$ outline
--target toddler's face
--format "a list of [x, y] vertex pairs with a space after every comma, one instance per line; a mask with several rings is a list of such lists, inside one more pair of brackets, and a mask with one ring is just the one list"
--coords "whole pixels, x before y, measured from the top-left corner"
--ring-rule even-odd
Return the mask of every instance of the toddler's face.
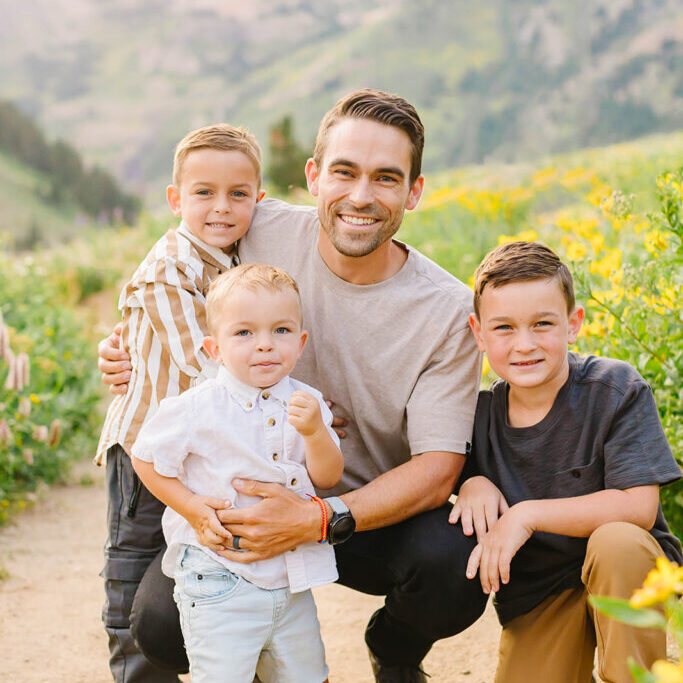
[[233, 244], [246, 233], [250, 225], [255, 206], [264, 194], [259, 191], [257, 173], [251, 160], [242, 151], [202, 148], [190, 152], [183, 163], [179, 187], [171, 185], [167, 189], [167, 200], [175, 216], [182, 216], [191, 233], [211, 246], [225, 249]]
[[292, 371], [303, 349], [307, 336], [306, 332], [302, 331], [300, 310], [297, 295], [292, 291], [279, 291], [273, 292], [260, 288], [253, 290], [238, 287], [229, 296], [228, 301], [223, 302], [216, 335], [205, 338], [205, 347], [214, 360], [222, 364], [240, 381], [253, 387], [266, 388], [275, 384]]

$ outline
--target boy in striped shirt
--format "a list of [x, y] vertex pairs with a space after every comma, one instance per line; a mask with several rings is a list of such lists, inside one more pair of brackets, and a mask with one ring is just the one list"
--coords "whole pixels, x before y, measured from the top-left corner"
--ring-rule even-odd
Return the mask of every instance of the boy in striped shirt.
[[129, 616], [137, 587], [146, 569], [164, 545], [160, 519], [165, 507], [138, 481], [128, 456], [141, 428], [156, 412], [161, 399], [180, 394], [201, 380], [215, 375], [217, 367], [201, 346], [207, 331], [205, 298], [212, 280], [237, 263], [236, 243], [249, 228], [256, 203], [264, 196], [261, 187], [261, 151], [254, 137], [243, 129], [220, 123], [193, 131], [178, 143], [174, 157], [173, 184], [167, 187], [167, 200], [172, 212], [182, 220], [178, 228], [169, 231], [156, 243], [122, 291], [118, 305], [122, 313], [122, 349], [130, 355], [132, 368], [127, 393], [114, 398], [108, 410], [94, 462], [107, 465], [108, 504], [108, 536], [103, 573], [106, 596], [102, 617], [109, 637], [110, 667], [116, 683], [164, 683], [178, 680], [176, 674], [163, 670], [147, 660], [138, 650], [130, 631]]

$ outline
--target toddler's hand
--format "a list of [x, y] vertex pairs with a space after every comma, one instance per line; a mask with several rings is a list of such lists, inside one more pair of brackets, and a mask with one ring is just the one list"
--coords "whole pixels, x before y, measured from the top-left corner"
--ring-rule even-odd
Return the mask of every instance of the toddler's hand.
[[499, 516], [504, 514], [508, 509], [507, 503], [500, 490], [489, 480], [482, 476], [474, 476], [463, 483], [454, 505], [449, 516], [449, 522], [455, 524], [460, 519], [464, 534], [470, 536], [475, 530], [478, 543], [482, 541], [485, 535], [495, 524]]
[[288, 413], [289, 415], [288, 420], [302, 436], [311, 436], [317, 431], [324, 428], [319, 402], [314, 396], [307, 392], [301, 390], [297, 390], [291, 394]]
[[216, 511], [231, 507], [231, 501], [207, 496], [193, 495], [184, 511], [185, 517], [194, 529], [198, 543], [220, 553], [224, 548], [224, 541], [230, 538], [230, 533], [225, 530], [217, 516]]

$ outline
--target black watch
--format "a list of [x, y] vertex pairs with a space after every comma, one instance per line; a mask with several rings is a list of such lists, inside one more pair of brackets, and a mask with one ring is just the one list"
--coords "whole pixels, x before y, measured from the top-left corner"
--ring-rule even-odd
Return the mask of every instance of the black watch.
[[333, 511], [332, 516], [328, 523], [327, 532], [327, 540], [331, 545], [335, 545], [348, 541], [356, 529], [356, 523], [354, 518], [348, 507], [339, 497], [330, 497], [323, 500], [330, 505]]

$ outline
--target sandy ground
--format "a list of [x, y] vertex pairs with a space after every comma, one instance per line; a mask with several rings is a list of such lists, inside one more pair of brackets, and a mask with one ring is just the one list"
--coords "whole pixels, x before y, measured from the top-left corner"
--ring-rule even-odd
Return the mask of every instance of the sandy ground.
[[[11, 683], [103, 683], [111, 680], [108, 669], [106, 639], [100, 621], [100, 610], [103, 599], [102, 581], [98, 576], [102, 563], [102, 547], [105, 534], [105, 496], [101, 470], [85, 464], [72, 475], [75, 483], [82, 475], [95, 481], [87, 485], [75, 484], [51, 489], [36, 504], [0, 531], [0, 575], [9, 575], [0, 581], [0, 681]], [[363, 639], [365, 624], [370, 615], [382, 603], [380, 598], [360, 594], [333, 584], [315, 591], [332, 683], [370, 683], [372, 679]], [[466, 632], [437, 644], [425, 660], [425, 668], [434, 683], [489, 683], [494, 677], [499, 628], [490, 605], [485, 616]]]

